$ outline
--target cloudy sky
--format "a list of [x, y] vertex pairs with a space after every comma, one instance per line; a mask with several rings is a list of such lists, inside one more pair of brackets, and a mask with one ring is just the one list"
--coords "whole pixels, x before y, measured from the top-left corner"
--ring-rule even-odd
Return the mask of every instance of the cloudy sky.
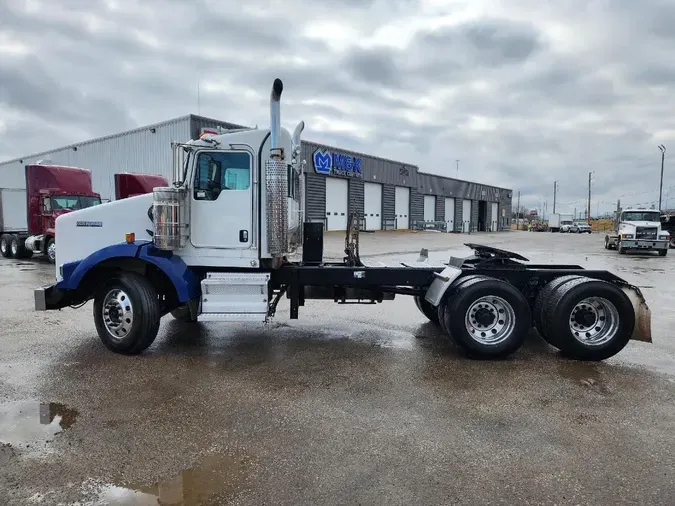
[[[593, 214], [609, 210], [617, 203], [650, 205], [658, 201], [661, 142], [667, 146], [664, 199], [675, 206], [675, 0], [566, 0], [559, 2], [536, 0], [252, 0], [246, 3], [224, 0], [0, 0], [0, 161], [191, 113], [254, 126], [267, 126], [269, 89], [275, 76], [283, 79], [282, 121], [290, 130], [302, 118], [307, 123], [305, 138], [419, 165], [421, 170], [455, 177], [459, 158], [459, 177], [520, 190], [522, 205], [538, 208], [545, 200], [551, 213], [554, 180], [559, 181], [558, 211], [584, 208], [589, 171], [593, 171]], [[200, 106], [197, 110], [197, 81], [200, 85]]]

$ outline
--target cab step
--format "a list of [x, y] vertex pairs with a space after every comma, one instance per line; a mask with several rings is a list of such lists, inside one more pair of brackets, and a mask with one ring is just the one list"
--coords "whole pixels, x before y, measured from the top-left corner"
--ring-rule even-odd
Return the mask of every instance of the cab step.
[[201, 322], [217, 321], [222, 322], [267, 322], [268, 314], [269, 288], [270, 274], [262, 272], [246, 273], [232, 273], [210, 272], [201, 282], [201, 290], [200, 313], [197, 319]]

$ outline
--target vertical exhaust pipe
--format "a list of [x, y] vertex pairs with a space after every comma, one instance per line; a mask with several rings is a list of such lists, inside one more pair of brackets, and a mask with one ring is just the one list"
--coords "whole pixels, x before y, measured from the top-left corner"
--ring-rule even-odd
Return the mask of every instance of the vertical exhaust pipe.
[[283, 89], [283, 83], [278, 77], [274, 81], [270, 98], [271, 140], [271, 147], [270, 154], [271, 158], [279, 158], [283, 159], [283, 151], [280, 144], [280, 132], [281, 128], [280, 121], [280, 100]]
[[283, 83], [277, 77], [274, 81], [270, 97], [270, 158], [265, 161], [267, 227], [266, 234], [268, 252], [274, 257], [282, 257], [286, 255], [289, 249], [288, 234], [288, 175], [281, 143], [280, 100], [283, 89]]

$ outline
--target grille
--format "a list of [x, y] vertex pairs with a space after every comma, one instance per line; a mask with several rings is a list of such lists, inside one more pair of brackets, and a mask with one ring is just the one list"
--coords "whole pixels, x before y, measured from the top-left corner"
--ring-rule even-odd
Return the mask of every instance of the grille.
[[657, 227], [637, 227], [636, 232], [636, 239], [657, 239]]

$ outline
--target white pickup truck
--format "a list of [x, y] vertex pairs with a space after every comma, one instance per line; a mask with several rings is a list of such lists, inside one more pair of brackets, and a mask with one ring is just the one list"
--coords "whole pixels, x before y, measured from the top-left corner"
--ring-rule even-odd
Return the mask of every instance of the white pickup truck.
[[624, 254], [628, 251], [638, 250], [643, 251], [658, 251], [659, 256], [667, 256], [670, 239], [670, 234], [661, 228], [660, 212], [656, 210], [634, 209], [626, 209], [619, 212], [615, 219], [615, 228], [614, 232], [605, 236], [605, 249], [616, 249], [620, 254]]

